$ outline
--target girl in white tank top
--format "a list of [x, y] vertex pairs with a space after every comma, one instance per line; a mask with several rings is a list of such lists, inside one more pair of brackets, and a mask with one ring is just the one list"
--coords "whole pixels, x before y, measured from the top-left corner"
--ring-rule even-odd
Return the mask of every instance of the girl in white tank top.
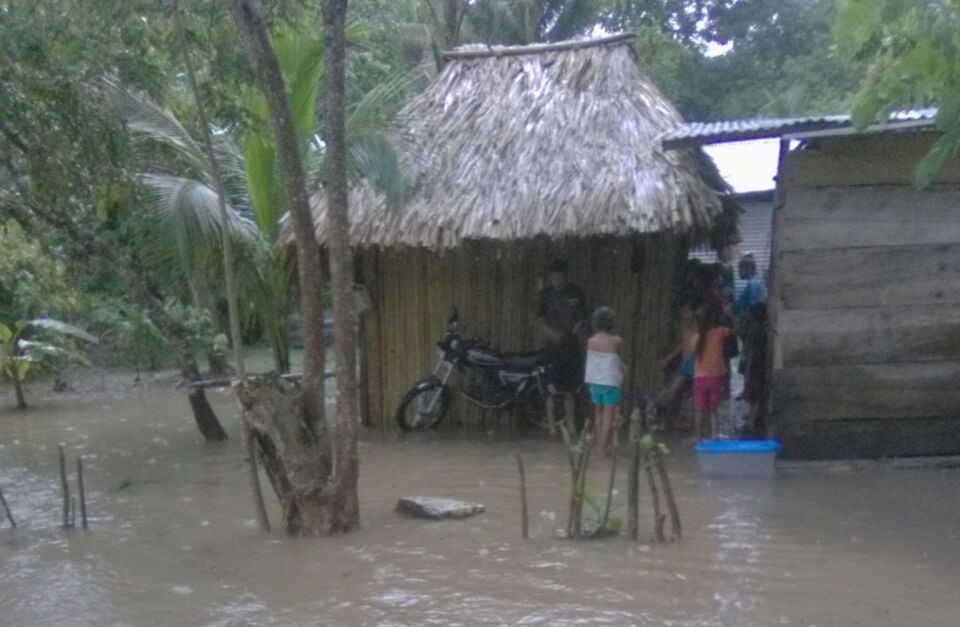
[[620, 353], [624, 340], [619, 336], [613, 334], [614, 326], [614, 313], [609, 307], [600, 307], [594, 313], [592, 322], [594, 333], [588, 340], [584, 383], [588, 385], [595, 411], [593, 441], [596, 450], [602, 450], [607, 455], [612, 454], [612, 445], [616, 415], [622, 400], [622, 391], [625, 369]]

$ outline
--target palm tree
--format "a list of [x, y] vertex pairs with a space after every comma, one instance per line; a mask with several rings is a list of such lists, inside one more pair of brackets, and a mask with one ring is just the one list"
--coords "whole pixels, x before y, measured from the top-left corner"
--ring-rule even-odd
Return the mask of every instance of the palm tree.
[[[268, 245], [254, 223], [234, 208], [248, 205], [243, 178], [242, 160], [236, 147], [225, 132], [213, 133], [213, 145], [223, 176], [228, 205], [226, 225], [219, 210], [213, 166], [202, 144], [196, 140], [170, 111], [162, 108], [145, 95], [130, 91], [111, 79], [105, 79], [104, 86], [109, 99], [130, 130], [168, 148], [186, 165], [187, 176], [178, 176], [161, 172], [144, 173], [140, 178], [148, 194], [148, 219], [140, 230], [141, 254], [157, 276], [164, 277], [167, 287], [179, 287], [184, 281], [194, 307], [209, 313], [212, 320], [218, 320], [212, 285], [222, 282], [221, 254], [224, 231], [238, 248], [262, 248]], [[212, 352], [207, 356], [212, 372], [223, 375], [228, 369], [222, 354]]]
[[[271, 344], [277, 372], [290, 371], [287, 320], [293, 308], [293, 271], [287, 253], [275, 246], [280, 217], [289, 210], [289, 201], [281, 185], [275, 143], [269, 127], [269, 113], [260, 91], [248, 93], [249, 128], [244, 131], [241, 152], [229, 131], [213, 128], [214, 149], [223, 174], [228, 211], [227, 225], [220, 217], [212, 167], [203, 147], [168, 109], [163, 108], [144, 94], [131, 91], [112, 79], [104, 80], [104, 91], [130, 130], [156, 144], [170, 148], [185, 172], [181, 176], [155, 171], [140, 176], [150, 198], [148, 228], [142, 229], [142, 249], [149, 266], [180, 288], [184, 282], [195, 307], [209, 311], [216, 321], [212, 287], [222, 285], [221, 236], [225, 227], [236, 250], [237, 283], [248, 322], [257, 321]], [[325, 147], [317, 135], [319, 90], [322, 81], [324, 57], [319, 25], [309, 23], [296, 26], [280, 25], [271, 36], [287, 84], [296, 137], [310, 186], [320, 186], [326, 174]], [[403, 181], [392, 137], [386, 132], [391, 116], [411, 80], [402, 74], [374, 87], [349, 108], [347, 124], [350, 179], [365, 179], [393, 200], [402, 195]], [[347, 41], [359, 42], [368, 36], [365, 25], [354, 23], [346, 26]]]

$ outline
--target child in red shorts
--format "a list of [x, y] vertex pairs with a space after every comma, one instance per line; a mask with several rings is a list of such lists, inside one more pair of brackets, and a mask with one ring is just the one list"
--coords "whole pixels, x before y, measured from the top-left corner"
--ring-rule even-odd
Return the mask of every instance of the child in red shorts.
[[718, 435], [718, 410], [727, 370], [723, 349], [725, 341], [734, 334], [733, 329], [727, 325], [720, 307], [708, 305], [700, 314], [699, 329], [695, 353], [693, 395], [695, 437], [701, 439], [704, 420], [709, 420], [711, 438], [716, 439]]

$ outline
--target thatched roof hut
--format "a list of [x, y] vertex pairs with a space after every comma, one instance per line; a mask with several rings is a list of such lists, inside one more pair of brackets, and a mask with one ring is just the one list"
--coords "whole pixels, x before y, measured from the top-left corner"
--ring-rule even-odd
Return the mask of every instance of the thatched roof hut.
[[[512, 241], [543, 236], [625, 235], [669, 231], [705, 233], [720, 208], [715, 192], [702, 179], [697, 161], [691, 152], [663, 150], [657, 138], [683, 121], [674, 107], [638, 68], [627, 34], [592, 40], [521, 47], [465, 46], [446, 54], [448, 60], [439, 76], [400, 111], [399, 122], [403, 164], [411, 192], [396, 211], [386, 211], [382, 197], [365, 187], [354, 191], [351, 207], [352, 240], [358, 246], [419, 246], [435, 249], [451, 248], [466, 240]], [[322, 193], [315, 198], [318, 237], [326, 237]]]
[[[430, 368], [449, 308], [458, 305], [471, 334], [483, 336], [505, 350], [527, 350], [543, 345], [532, 323], [540, 281], [550, 259], [562, 256], [570, 261], [572, 279], [584, 287], [590, 305], [609, 304], [617, 310], [627, 342], [628, 385], [652, 385], [658, 381], [657, 352], [671, 340], [673, 276], [682, 252], [682, 235], [706, 235], [722, 208], [716, 193], [705, 180], [698, 153], [662, 150], [658, 137], [681, 122], [676, 110], [639, 70], [627, 36], [525, 47], [466, 47], [447, 53], [447, 64], [429, 87], [409, 102], [399, 115], [402, 161], [410, 189], [398, 206], [387, 209], [383, 197], [364, 185], [353, 188], [351, 199], [351, 239], [357, 251], [357, 280], [368, 288], [373, 306], [360, 322], [363, 348], [361, 386], [366, 424], [388, 425], [406, 388]], [[323, 193], [314, 196], [317, 232], [321, 242], [327, 237]], [[471, 422], [484, 418], [477, 410], [455, 405], [452, 420]]]

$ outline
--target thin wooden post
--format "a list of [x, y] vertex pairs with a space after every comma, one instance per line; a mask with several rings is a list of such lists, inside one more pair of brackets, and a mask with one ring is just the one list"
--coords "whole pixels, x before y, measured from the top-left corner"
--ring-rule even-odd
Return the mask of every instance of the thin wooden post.
[[678, 509], [667, 472], [662, 453], [658, 451], [654, 453], [654, 459], [655, 467], [660, 479], [670, 516], [673, 536], [677, 539], [682, 539], [682, 526]]
[[606, 534], [608, 522], [612, 504], [613, 492], [615, 483], [616, 471], [618, 459], [618, 449], [614, 448], [612, 459], [612, 464], [604, 511], [600, 527], [600, 534]]
[[59, 456], [59, 466], [62, 495], [62, 529], [70, 528], [70, 492], [67, 480], [65, 456], [62, 445], [58, 446]]
[[570, 512], [568, 524], [568, 538], [573, 539], [579, 539], [582, 529], [582, 510], [587, 470], [591, 451], [591, 439], [586, 429], [581, 438], [582, 451], [578, 460], [576, 477], [573, 483], [573, 488], [571, 496]]
[[639, 409], [635, 408], [631, 414], [629, 429], [629, 443], [631, 455], [628, 478], [628, 536], [634, 541], [639, 541], [639, 478], [641, 462], [641, 454], [638, 437], [640, 416]]
[[76, 495], [72, 495], [70, 501], [70, 528], [75, 528], [76, 518], [77, 503], [77, 499]]
[[657, 542], [665, 542], [664, 527], [666, 516], [661, 512], [658, 491], [649, 458], [644, 463], [651, 493], [655, 519], [655, 537]]
[[3, 507], [5, 511], [7, 517], [10, 523], [12, 528], [16, 528], [16, 523], [13, 517], [10, 509], [1, 489], [0, 490], [0, 503]]
[[86, 506], [84, 476], [82, 459], [79, 455], [77, 458], [77, 466], [78, 486], [80, 509], [82, 529], [88, 529], [88, 524]]
[[522, 537], [527, 540], [529, 536], [529, 527], [527, 495], [525, 477], [524, 467], [521, 454], [518, 451], [515, 456], [517, 462], [520, 479], [521, 520]]
[[567, 425], [560, 424], [559, 427], [560, 432], [567, 454], [571, 475], [571, 481], [576, 481], [577, 473], [577, 468], [572, 443]]

